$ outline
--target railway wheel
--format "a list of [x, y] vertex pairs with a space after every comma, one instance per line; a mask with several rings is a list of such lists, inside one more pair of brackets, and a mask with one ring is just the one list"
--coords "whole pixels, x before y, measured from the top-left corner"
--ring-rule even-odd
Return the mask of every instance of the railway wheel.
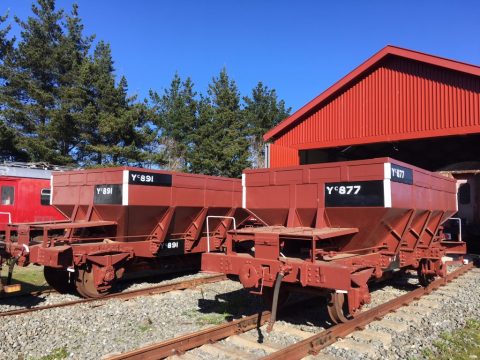
[[64, 269], [58, 269], [50, 267], [44, 267], [43, 271], [45, 279], [50, 286], [55, 290], [61, 294], [70, 293], [74, 291], [74, 286], [73, 282], [70, 278], [70, 273]]
[[98, 287], [95, 285], [94, 274], [94, 266], [91, 266], [89, 269], [85, 268], [77, 269], [76, 275], [76, 280], [75, 284], [77, 292], [84, 298], [99, 298], [104, 296], [110, 292], [112, 287], [111, 285]]
[[335, 293], [337, 292], [331, 294], [327, 304], [327, 308], [329, 316], [333, 323], [337, 324], [342, 323], [349, 321], [353, 317], [349, 313], [348, 307], [347, 294], [343, 293]]
[[419, 282], [421, 286], [426, 287], [435, 279], [435, 274], [432, 270], [433, 265], [431, 261], [423, 259], [421, 261], [417, 271]]

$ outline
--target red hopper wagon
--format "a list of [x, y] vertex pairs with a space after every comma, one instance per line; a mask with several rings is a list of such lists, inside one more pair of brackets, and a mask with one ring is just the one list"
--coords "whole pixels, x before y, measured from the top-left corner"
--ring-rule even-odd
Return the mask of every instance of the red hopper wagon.
[[227, 230], [234, 228], [250, 216], [241, 208], [241, 181], [234, 179], [160, 171], [147, 171], [136, 168], [125, 167], [53, 173], [52, 182], [52, 204], [67, 217], [67, 221], [44, 223], [11, 224], [7, 226], [5, 243], [7, 251], [21, 266], [30, 263], [43, 265], [46, 278], [50, 285], [60, 291], [69, 291], [73, 284], [83, 297], [98, 297], [111, 290], [113, 283], [127, 271], [155, 268], [171, 272], [200, 267], [200, 253], [216, 250], [222, 246]]
[[331, 163], [271, 169], [246, 170], [243, 175], [243, 207], [265, 224], [260, 227], [228, 231], [225, 253], [207, 253], [202, 256], [202, 270], [218, 272], [237, 276], [244, 287], [264, 296], [273, 304], [273, 315], [277, 306], [292, 291], [305, 291], [318, 293], [328, 298], [328, 311], [333, 323], [344, 322], [356, 314], [363, 304], [370, 302], [369, 281], [381, 279], [397, 269], [416, 269], [421, 283], [425, 285], [435, 276], [444, 276], [446, 268], [441, 258], [449, 254], [465, 254], [465, 243], [458, 241], [445, 241], [441, 233], [441, 224], [457, 211], [456, 181], [389, 158], [379, 159]]

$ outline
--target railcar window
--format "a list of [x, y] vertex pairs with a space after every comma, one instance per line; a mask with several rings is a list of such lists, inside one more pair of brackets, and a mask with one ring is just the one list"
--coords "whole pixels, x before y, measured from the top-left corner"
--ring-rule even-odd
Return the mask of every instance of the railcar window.
[[50, 201], [51, 191], [49, 188], [44, 188], [46, 189], [41, 189], [41, 205], [50, 205]]
[[14, 203], [14, 187], [12, 186], [2, 186], [1, 189], [1, 204], [4, 205], [13, 205]]
[[466, 183], [466, 184], [461, 185], [459, 189], [459, 195], [458, 193], [460, 205], [461, 204], [466, 205], [470, 204], [470, 184]]

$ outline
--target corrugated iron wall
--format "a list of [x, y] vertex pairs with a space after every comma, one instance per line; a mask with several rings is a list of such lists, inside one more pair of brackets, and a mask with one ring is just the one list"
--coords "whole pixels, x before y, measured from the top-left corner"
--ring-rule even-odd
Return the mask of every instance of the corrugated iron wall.
[[285, 166], [295, 165], [299, 165], [300, 163], [298, 150], [296, 149], [282, 146], [273, 144], [270, 144], [270, 149], [269, 154], [270, 158], [269, 167], [273, 168]]
[[[300, 123], [274, 141], [275, 145], [296, 149], [323, 148], [368, 143], [451, 135], [472, 132], [480, 132], [480, 78], [411, 60], [394, 57], [390, 57], [370, 73], [361, 78], [346, 90], [334, 96], [316, 111], [308, 116]], [[278, 166], [292, 165], [287, 159]], [[272, 148], [271, 157], [277, 156]]]

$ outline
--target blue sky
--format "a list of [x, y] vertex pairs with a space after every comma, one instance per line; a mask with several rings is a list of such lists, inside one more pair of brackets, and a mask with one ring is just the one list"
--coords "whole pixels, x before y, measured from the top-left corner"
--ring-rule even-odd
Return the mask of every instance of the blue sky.
[[[120, 0], [78, 0], [79, 10], [85, 25], [86, 34], [93, 34], [111, 44], [118, 75], [125, 75], [129, 82], [130, 93], [145, 97], [150, 89], [161, 91], [167, 87], [176, 71], [183, 77], [191, 76], [198, 92], [206, 92], [209, 81], [225, 66], [244, 96], [249, 93], [259, 80], [276, 89], [279, 95], [295, 111], [388, 44], [395, 45], [474, 64], [480, 66], [480, 1], [410, 0], [291, 1], [275, 0], [211, 0], [142, 1]], [[30, 14], [31, 0], [0, 0], [0, 15], [7, 11], [23, 19]], [[57, 0], [57, 7], [70, 9], [73, 0]]]

